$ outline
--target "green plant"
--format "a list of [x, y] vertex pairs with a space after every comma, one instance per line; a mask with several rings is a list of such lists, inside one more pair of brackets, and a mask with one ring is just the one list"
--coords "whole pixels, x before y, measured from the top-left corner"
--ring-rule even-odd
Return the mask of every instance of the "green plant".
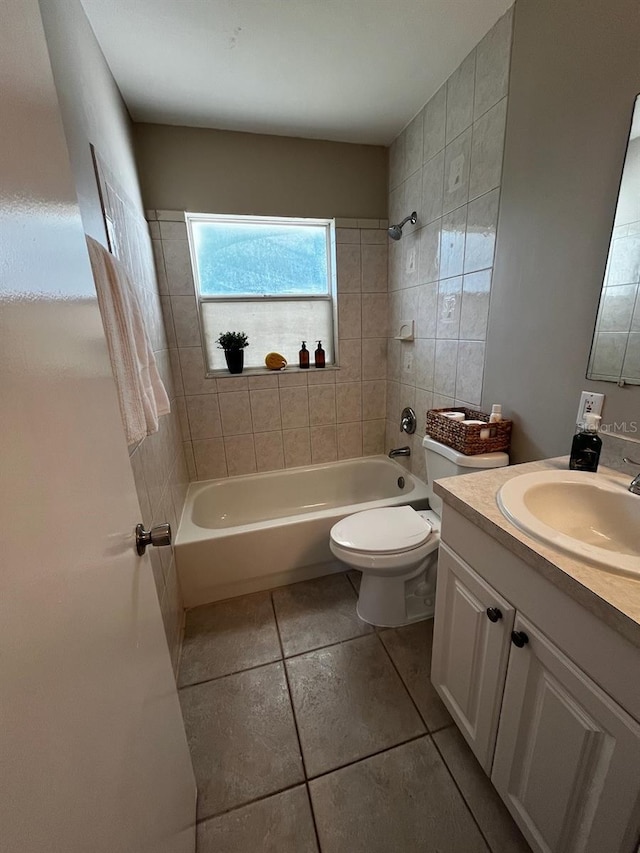
[[247, 335], [243, 332], [237, 332], [230, 331], [220, 334], [216, 341], [220, 348], [226, 351], [234, 351], [241, 350], [249, 345]]

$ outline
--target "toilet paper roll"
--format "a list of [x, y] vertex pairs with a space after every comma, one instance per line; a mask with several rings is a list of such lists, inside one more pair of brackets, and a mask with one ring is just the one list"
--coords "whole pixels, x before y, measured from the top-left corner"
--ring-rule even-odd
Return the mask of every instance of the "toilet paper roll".
[[454, 420], [464, 421], [465, 417], [464, 412], [441, 412], [444, 416]]

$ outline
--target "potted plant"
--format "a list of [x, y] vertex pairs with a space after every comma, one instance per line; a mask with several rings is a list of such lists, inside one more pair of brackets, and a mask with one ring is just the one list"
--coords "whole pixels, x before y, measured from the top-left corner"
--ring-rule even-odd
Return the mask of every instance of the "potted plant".
[[247, 335], [243, 332], [237, 332], [230, 331], [220, 334], [216, 342], [225, 353], [225, 357], [229, 373], [236, 374], [242, 373], [244, 364], [244, 348], [249, 345]]

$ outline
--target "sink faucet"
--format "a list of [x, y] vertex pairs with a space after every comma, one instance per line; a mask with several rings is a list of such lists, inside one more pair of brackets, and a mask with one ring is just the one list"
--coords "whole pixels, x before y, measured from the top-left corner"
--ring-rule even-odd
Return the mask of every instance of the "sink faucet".
[[[398, 448], [390, 450], [389, 455], [388, 453], [389, 458], [404, 457], [409, 457], [411, 454], [411, 450], [409, 446]], [[640, 479], [640, 475], [639, 477], [636, 479]]]
[[[632, 494], [640, 496], [640, 474], [638, 474], [632, 481], [628, 489]], [[630, 465], [634, 465], [640, 467], [640, 463], [636, 462], [628, 457], [624, 457], [623, 462]]]

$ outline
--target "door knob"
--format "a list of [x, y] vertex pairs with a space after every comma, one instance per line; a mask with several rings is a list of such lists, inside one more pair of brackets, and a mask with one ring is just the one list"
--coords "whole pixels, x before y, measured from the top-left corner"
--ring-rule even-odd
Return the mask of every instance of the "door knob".
[[523, 631], [512, 631], [511, 637], [513, 644], [519, 648], [524, 647], [529, 641], [528, 635]]
[[486, 611], [486, 615], [491, 622], [495, 623], [502, 618], [502, 613], [499, 608], [489, 607]]
[[136, 548], [138, 555], [143, 556], [147, 547], [151, 545], [156, 547], [167, 546], [171, 544], [172, 536], [170, 524], [164, 523], [151, 528], [149, 531], [145, 530], [143, 524], [138, 524], [135, 529], [136, 543]]

